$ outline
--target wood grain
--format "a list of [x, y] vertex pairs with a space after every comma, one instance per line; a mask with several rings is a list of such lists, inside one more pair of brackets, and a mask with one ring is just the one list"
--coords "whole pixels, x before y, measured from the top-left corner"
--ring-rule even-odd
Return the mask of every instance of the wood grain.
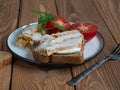
[[10, 81], [11, 77], [11, 64], [5, 66], [1, 69], [0, 70], [0, 90], [9, 90]]
[[[56, 0], [57, 4], [58, 12], [61, 16], [66, 17], [69, 21], [78, 22], [91, 22], [97, 24], [97, 25], [99, 29], [98, 31], [101, 33], [104, 38], [105, 42], [105, 46], [103, 52], [98, 56], [90, 61], [87, 62], [83, 65], [77, 67], [73, 67], [72, 69], [73, 73], [73, 76], [75, 76], [83, 71], [84, 69], [89, 67], [94, 64], [98, 61], [104, 57], [116, 46], [116, 42], [115, 42], [113, 37], [112, 36], [110, 31], [109, 33], [109, 29], [107, 25], [106, 27], [106, 21], [105, 23], [102, 16], [101, 18], [101, 16], [97, 10], [94, 4], [94, 3], [91, 2], [91, 0], [68, 0], [70, 1], [60, 0], [58, 1]], [[95, 90], [106, 90], [110, 89], [111, 90], [115, 89], [118, 90], [120, 87], [119, 88], [120, 79], [117, 73], [120, 69], [118, 65], [119, 65], [119, 62], [117, 61], [111, 61], [105, 64], [101, 67], [88, 76], [87, 78], [82, 81], [77, 85], [76, 90], [90, 90], [88, 89]], [[117, 36], [116, 41], [119, 36], [118, 34], [114, 34], [114, 36], [117, 35], [116, 38]], [[119, 30], [116, 30], [116, 32], [119, 32]], [[112, 44], [109, 43], [112, 42]], [[108, 16], [107, 14], [106, 17]], [[107, 12], [109, 12], [108, 10]], [[113, 68], [114, 66], [114, 70]], [[105, 4], [105, 1], [104, 2]], [[107, 9], [107, 6], [106, 7]], [[71, 9], [68, 9], [69, 8]]]
[[[22, 61], [17, 59], [15, 63], [14, 62], [12, 81], [12, 90], [63, 90], [61, 89], [68, 90], [73, 90], [74, 88], [66, 84], [67, 81], [72, 78], [70, 69], [69, 68], [59, 69], [55, 69], [45, 70], [41, 68], [36, 67], [28, 64]], [[21, 6], [19, 21], [19, 26], [30, 23], [31, 22], [37, 21], [38, 15], [33, 14], [32, 11], [33, 9], [38, 10], [50, 12], [56, 15], [57, 14], [54, 0], [22, 0], [20, 8]]]
[[73, 90], [73, 88], [66, 84], [67, 83], [65, 82], [71, 78], [69, 68], [53, 69], [49, 69], [41, 68], [41, 67], [39, 68], [28, 64], [24, 62], [19, 60], [18, 62], [18, 59], [15, 63], [13, 73], [12, 86], [12, 90], [27, 90], [25, 89], [34, 90], [62, 90], [64, 87], [64, 90]]
[[[120, 42], [120, 25], [119, 27], [120, 19], [120, 15], [119, 17], [120, 11], [119, 13], [120, 5], [120, 1], [118, 0], [112, 0], [106, 1], [106, 2], [105, 4], [103, 0], [98, 1], [100, 0], [93, 0], [93, 2], [95, 5], [100, 14], [105, 22], [115, 41], [119, 44]], [[120, 68], [119, 66], [120, 62], [118, 61], [109, 61], [106, 66], [107, 67], [109, 68], [109, 65], [111, 65], [110, 69], [107, 70], [106, 68], [107, 73], [109, 73], [107, 77], [106, 75], [106, 78], [110, 78], [108, 83], [108, 87], [109, 86], [113, 85], [112, 89], [114, 89], [119, 90], [120, 88], [120, 84], [119, 80], [120, 82], [120, 76], [119, 78], [120, 72], [119, 74]], [[111, 78], [111, 74], [112, 76], [114, 78]], [[111, 42], [113, 41], [109, 41], [109, 43]], [[113, 47], [114, 49], [114, 46]], [[104, 72], [105, 74], [105, 71]], [[110, 82], [112, 83], [109, 83]]]
[[105, 3], [104, 0], [92, 0], [95, 5], [95, 6], [99, 12], [107, 26], [109, 30], [117, 42], [118, 43], [120, 43], [120, 24], [119, 26], [120, 20], [120, 1], [118, 0], [107, 0]]
[[47, 0], [35, 0], [37, 1], [31, 0], [32, 1], [26, 0], [21, 0], [20, 8], [21, 6], [19, 17], [19, 26], [20, 26], [31, 23], [36, 22], [37, 22], [39, 15], [32, 13], [32, 10], [38, 10], [46, 12], [49, 12], [54, 14], [57, 15], [56, 9], [54, 4], [54, 0], [49, 1]]
[[[6, 42], [8, 35], [15, 29], [17, 25], [17, 21], [19, 6], [19, 0], [0, 0], [0, 49], [1, 51], [5, 50], [3, 51], [8, 51], [7, 45]], [[9, 90], [10, 83], [11, 77], [11, 64], [4, 66], [0, 71], [0, 90]]]
[[[19, 0], [16, 1], [14, 0], [11, 1], [9, 0], [7, 2], [3, 0], [1, 0], [0, 3], [0, 50], [7, 50], [6, 45], [6, 41], [8, 36], [11, 32], [11, 31], [15, 29], [17, 24], [18, 11], [19, 7]], [[14, 14], [13, 12], [14, 10]]]

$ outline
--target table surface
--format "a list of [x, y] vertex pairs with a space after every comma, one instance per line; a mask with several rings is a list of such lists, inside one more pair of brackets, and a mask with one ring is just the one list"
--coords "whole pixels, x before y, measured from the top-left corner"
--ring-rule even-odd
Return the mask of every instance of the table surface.
[[25, 62], [21, 59], [16, 57], [17, 56], [13, 56], [13, 63], [5, 66], [0, 70], [0, 90], [54, 90], [120, 90], [120, 61], [109, 61], [96, 70], [87, 77], [82, 81], [75, 87], [70, 86], [67, 84], [67, 80], [68, 81], [100, 60], [110, 53], [110, 51], [118, 45], [120, 41], [120, 0], [66, 0], [0, 0], [0, 50], [9, 51], [7, 47], [6, 41], [9, 34], [17, 28], [23, 25], [33, 22], [37, 21], [37, 20], [39, 16], [35, 14], [32, 13], [32, 10], [39, 10], [52, 13], [56, 15], [59, 15], [65, 18], [70, 21], [78, 23], [83, 22], [88, 22], [97, 24], [98, 28], [98, 30], [102, 35], [104, 38], [105, 42], [105, 46], [102, 52], [96, 57], [85, 63], [84, 64], [72, 67], [60, 68], [47, 68], [39, 67], [29, 64]]

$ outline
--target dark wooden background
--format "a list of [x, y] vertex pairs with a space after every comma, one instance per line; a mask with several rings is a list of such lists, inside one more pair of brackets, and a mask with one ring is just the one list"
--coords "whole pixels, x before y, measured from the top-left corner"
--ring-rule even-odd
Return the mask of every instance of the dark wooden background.
[[75, 22], [89, 22], [97, 24], [100, 32], [104, 38], [105, 42], [105, 46], [101, 54], [99, 55], [93, 59], [83, 64], [84, 65], [77, 66], [70, 68], [59, 68], [61, 69], [56, 68], [47, 70], [43, 68], [39, 68], [22, 61], [22, 59], [18, 59], [15, 55], [13, 59], [14, 63], [9, 65], [8, 65], [4, 67], [0, 70], [0, 90], [54, 90], [120, 90], [120, 61], [110, 61], [106, 63], [96, 70], [86, 78], [82, 81], [75, 87], [73, 87], [69, 86], [66, 82], [70, 80], [73, 77], [80, 73], [84, 70], [88, 68], [107, 55], [113, 48], [117, 46], [117, 45], [120, 41], [120, 0], [0, 0], [0, 50], [9, 51], [7, 47], [6, 40], [10, 33], [16, 29], [16, 28], [29, 23], [37, 21], [38, 17], [38, 16], [32, 13], [32, 10], [39, 10], [49, 12], [63, 17], [70, 21]]

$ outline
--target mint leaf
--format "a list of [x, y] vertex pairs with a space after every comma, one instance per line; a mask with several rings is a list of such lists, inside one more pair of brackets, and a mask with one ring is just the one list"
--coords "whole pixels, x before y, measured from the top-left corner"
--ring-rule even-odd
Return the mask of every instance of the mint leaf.
[[54, 27], [55, 28], [57, 28], [63, 31], [65, 31], [65, 29], [61, 26], [59, 24], [55, 24]]
[[[36, 14], [39, 14], [41, 16], [38, 18], [39, 30], [37, 31], [42, 32], [44, 30], [45, 32], [46, 28], [46, 24], [50, 21], [54, 20], [56, 17], [56, 16], [46, 12], [39, 11], [33, 10], [32, 12]], [[65, 29], [57, 25], [55, 25], [55, 27], [61, 29], [59, 30], [63, 30]]]
[[46, 12], [38, 11], [34, 10], [31, 12], [38, 14], [40, 14], [41, 15], [38, 20], [38, 24], [41, 24], [46, 23], [55, 19], [56, 17], [56, 16]]
[[50, 21], [51, 21], [55, 19], [57, 17], [49, 13], [47, 13], [46, 16], [49, 22]]
[[38, 24], [42, 24], [48, 22], [48, 20], [46, 16], [40, 16], [38, 20]]

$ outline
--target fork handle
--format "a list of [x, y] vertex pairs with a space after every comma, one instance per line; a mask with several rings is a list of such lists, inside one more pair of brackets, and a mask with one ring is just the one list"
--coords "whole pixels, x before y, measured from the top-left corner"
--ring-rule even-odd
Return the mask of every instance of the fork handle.
[[101, 60], [86, 70], [84, 71], [80, 74], [72, 79], [73, 80], [68, 81], [68, 84], [72, 86], [75, 86], [82, 80], [92, 72], [103, 64], [111, 58], [109, 57], [105, 57], [105, 58]]

